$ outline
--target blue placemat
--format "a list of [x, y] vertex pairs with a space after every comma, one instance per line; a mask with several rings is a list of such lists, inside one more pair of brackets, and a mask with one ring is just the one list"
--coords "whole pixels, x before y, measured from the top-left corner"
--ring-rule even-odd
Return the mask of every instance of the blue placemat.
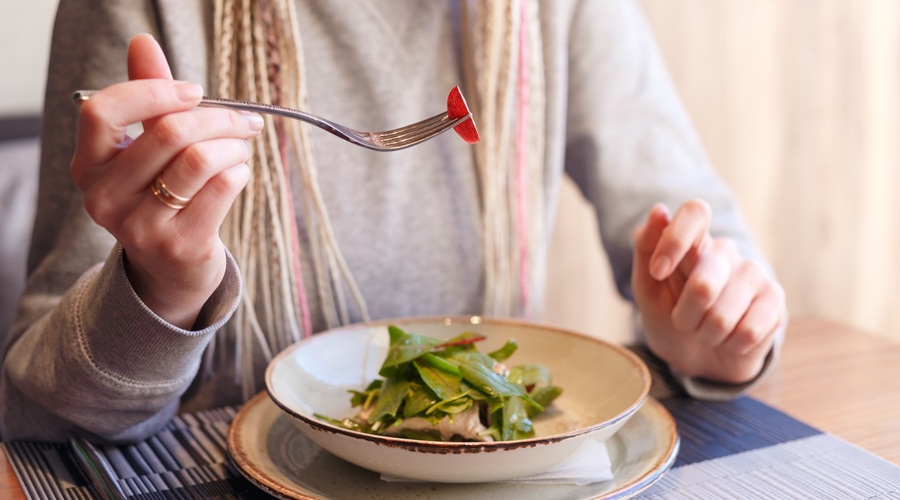
[[748, 397], [744, 397], [730, 402], [705, 402], [681, 398], [661, 400], [675, 419], [683, 442], [689, 444], [681, 448], [674, 467], [682, 466], [750, 451], [822, 434], [822, 432], [759, 401]]
[[[743, 499], [800, 498], [900, 498], [900, 467], [838, 438], [810, 426], [753, 398], [744, 397], [724, 402], [700, 401], [684, 397], [654, 359], [646, 359], [654, 374], [653, 395], [665, 405], [676, 420], [681, 438], [681, 447], [674, 467], [641, 496], [647, 498], [739, 498]], [[223, 408], [178, 416], [153, 438], [134, 445], [99, 448], [111, 465], [115, 482], [128, 498], [258, 498], [265, 495], [231, 468], [226, 449], [226, 433], [237, 408]], [[32, 442], [3, 443], [15, 472], [29, 498], [97, 498], [96, 492], [82, 472], [67, 445]]]

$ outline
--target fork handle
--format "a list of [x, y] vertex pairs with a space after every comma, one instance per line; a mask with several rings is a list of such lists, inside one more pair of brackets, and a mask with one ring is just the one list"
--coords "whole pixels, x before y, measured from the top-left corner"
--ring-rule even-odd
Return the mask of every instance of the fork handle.
[[[204, 96], [201, 100], [199, 105], [209, 107], [222, 107], [239, 110], [256, 112], [296, 119], [304, 121], [325, 129], [329, 130], [340, 127], [337, 124], [308, 113], [299, 110], [268, 104], [238, 100]], [[80, 105], [87, 101], [99, 91], [93, 90], [79, 90], [73, 93], [73, 99], [75, 103]]]
[[298, 119], [320, 126], [326, 124], [330, 124], [330, 122], [314, 115], [298, 110], [275, 105], [223, 98], [205, 96], [201, 99], [200, 106], [221, 107], [240, 110], [256, 112]]

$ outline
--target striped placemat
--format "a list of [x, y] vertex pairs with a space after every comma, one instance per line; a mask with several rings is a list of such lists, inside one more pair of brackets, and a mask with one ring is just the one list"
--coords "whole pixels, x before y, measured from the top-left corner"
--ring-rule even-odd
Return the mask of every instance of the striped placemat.
[[[258, 498], [261, 492], [231, 468], [226, 449], [226, 436], [229, 425], [238, 408], [223, 408], [181, 415], [175, 418], [161, 431], [149, 439], [133, 445], [99, 447], [113, 468], [120, 488], [127, 497], [139, 499], [170, 498], [182, 499], [215, 498]], [[86, 499], [98, 498], [98, 494], [83, 473], [68, 445], [49, 443], [16, 441], [3, 444], [14, 470], [29, 499], [55, 499], [59, 498]]]
[[[820, 431], [753, 398], [745, 397], [725, 402], [698, 401], [682, 396], [652, 358], [647, 363], [655, 373], [652, 394], [666, 406], [676, 420], [681, 438], [681, 446], [675, 465], [660, 480], [641, 495], [647, 498], [673, 499], [738, 498], [744, 499], [801, 498], [821, 498], [900, 499], [900, 467], [834, 436]], [[134, 445], [99, 448], [112, 466], [114, 479], [127, 497], [137, 499], [258, 498], [265, 495], [231, 468], [226, 449], [226, 433], [237, 408], [225, 408], [182, 415], [174, 419], [160, 432], [148, 440]], [[88, 499], [97, 497], [97, 493], [82, 473], [68, 445], [33, 442], [2, 443], [27, 496], [33, 499], [56, 498]]]

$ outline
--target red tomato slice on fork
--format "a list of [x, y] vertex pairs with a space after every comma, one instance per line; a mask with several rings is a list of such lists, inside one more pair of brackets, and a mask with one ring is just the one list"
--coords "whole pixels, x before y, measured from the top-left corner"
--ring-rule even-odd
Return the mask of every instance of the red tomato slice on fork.
[[456, 119], [466, 116], [470, 116], [469, 119], [455, 126], [454, 129], [465, 141], [471, 144], [477, 143], [480, 138], [474, 120], [471, 116], [471, 112], [458, 85], [451, 90], [447, 100], [448, 114], [449, 118]]

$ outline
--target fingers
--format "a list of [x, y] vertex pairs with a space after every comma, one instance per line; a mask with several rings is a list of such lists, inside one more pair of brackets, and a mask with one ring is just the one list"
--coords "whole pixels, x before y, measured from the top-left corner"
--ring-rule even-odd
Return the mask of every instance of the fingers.
[[187, 229], [192, 232], [194, 227], [202, 227], [206, 220], [210, 219], [217, 220], [224, 220], [235, 199], [250, 180], [251, 171], [247, 163], [240, 163], [226, 169], [208, 181], [194, 197], [188, 207], [178, 213]]
[[[200, 190], [187, 207], [181, 210], [175, 210], [165, 207], [148, 192], [142, 199], [142, 205], [134, 210], [119, 229], [117, 235], [122, 245], [130, 255], [135, 269], [150, 269], [163, 265], [190, 270], [193, 277], [202, 280], [200, 272], [222, 248], [219, 236], [219, 228], [235, 199], [250, 179], [250, 168], [243, 163], [226, 169], [214, 177]], [[174, 282], [157, 284], [161, 286], [172, 286]]]
[[644, 224], [635, 231], [634, 242], [634, 259], [632, 273], [633, 284], [634, 288], [647, 289], [655, 285], [657, 281], [649, 274], [649, 265], [651, 257], [664, 231], [670, 220], [668, 209], [662, 203], [653, 206]]
[[202, 108], [190, 112], [167, 115], [159, 119], [154, 127], [145, 131], [129, 148], [120, 154], [122, 165], [148, 165], [143, 169], [122, 168], [108, 174], [108, 179], [122, 190], [134, 193], [142, 192], [156, 176], [162, 174], [168, 186], [180, 196], [191, 197], [213, 176], [223, 169], [248, 160], [250, 152], [246, 140], [257, 136], [263, 128], [263, 121], [260, 115], [217, 108]]
[[745, 355], [762, 346], [768, 346], [772, 338], [785, 319], [784, 292], [781, 286], [773, 282], [766, 282], [746, 312], [729, 337], [723, 342], [723, 347], [736, 354]]
[[76, 183], [81, 181], [81, 175], [90, 175], [90, 171], [82, 171], [76, 167], [99, 165], [106, 163], [126, 145], [126, 129], [130, 124], [147, 120], [151, 118], [192, 109], [198, 104], [203, 94], [202, 88], [197, 84], [183, 82], [159, 80], [139, 80], [113, 85], [94, 95], [87, 101], [81, 105], [79, 117], [75, 157], [73, 161], [73, 173]]
[[658, 203], [652, 207], [644, 224], [635, 232], [635, 248], [640, 257], [647, 260], [654, 251], [663, 232], [670, 221], [670, 215], [668, 209], [664, 204]]
[[699, 333], [700, 341], [709, 346], [717, 346], [723, 343], [734, 330], [750, 308], [764, 286], [767, 278], [757, 264], [751, 261], [744, 261], [734, 266], [730, 282], [725, 286], [715, 303], [706, 313], [699, 327]]
[[672, 311], [672, 320], [675, 326], [683, 331], [693, 331], [697, 330], [704, 318], [720, 298], [732, 278], [732, 267], [738, 261], [739, 257], [736, 247], [730, 239], [714, 239], [706, 250], [698, 255], [694, 266], [686, 281], [681, 294]]
[[147, 208], [146, 216], [165, 219], [173, 217], [176, 213], [152, 197], [149, 186], [158, 175], [172, 193], [185, 198], [193, 198], [212, 179], [228, 168], [248, 162], [252, 152], [246, 140], [259, 134], [263, 120], [257, 115], [222, 109], [205, 108], [192, 111], [168, 115], [160, 119], [152, 129], [146, 131], [106, 167], [99, 167], [80, 184], [85, 194], [84, 204], [91, 217], [109, 230], [120, 224], [122, 212], [140, 206]]
[[651, 210], [646, 222], [635, 233], [635, 244], [634, 261], [632, 269], [632, 286], [637, 303], [648, 305], [654, 309], [668, 313], [680, 295], [685, 283], [685, 277], [679, 273], [673, 273], [666, 279], [660, 282], [649, 273], [651, 257], [670, 221], [669, 212], [665, 205], [657, 204]]
[[[757, 263], [747, 260], [739, 260], [726, 284], [717, 298], [702, 314], [702, 319], [696, 333], [698, 341], [711, 348], [722, 347], [736, 355], [744, 355], [761, 345], [767, 345], [775, 331], [784, 319], [784, 293], [780, 285], [768, 278]], [[692, 287], [689, 283], [685, 288], [686, 293]], [[685, 331], [695, 331], [686, 327]], [[695, 298], [694, 303], [700, 302]], [[700, 264], [698, 270], [704, 265]]]
[[171, 162], [160, 175], [168, 187], [175, 193], [182, 197], [192, 198], [206, 185], [208, 181], [226, 169], [239, 164], [244, 164], [250, 161], [252, 152], [249, 142], [243, 139], [213, 139], [194, 144], [188, 147]]
[[[711, 218], [711, 211], [709, 205], [702, 200], [694, 199], [683, 204], [663, 231], [650, 258], [649, 267], [651, 276], [658, 280], [662, 280], [670, 276], [680, 265], [688, 274], [693, 266], [694, 255], [702, 249], [710, 240], [708, 231]], [[692, 249], [698, 251], [691, 254]]]

